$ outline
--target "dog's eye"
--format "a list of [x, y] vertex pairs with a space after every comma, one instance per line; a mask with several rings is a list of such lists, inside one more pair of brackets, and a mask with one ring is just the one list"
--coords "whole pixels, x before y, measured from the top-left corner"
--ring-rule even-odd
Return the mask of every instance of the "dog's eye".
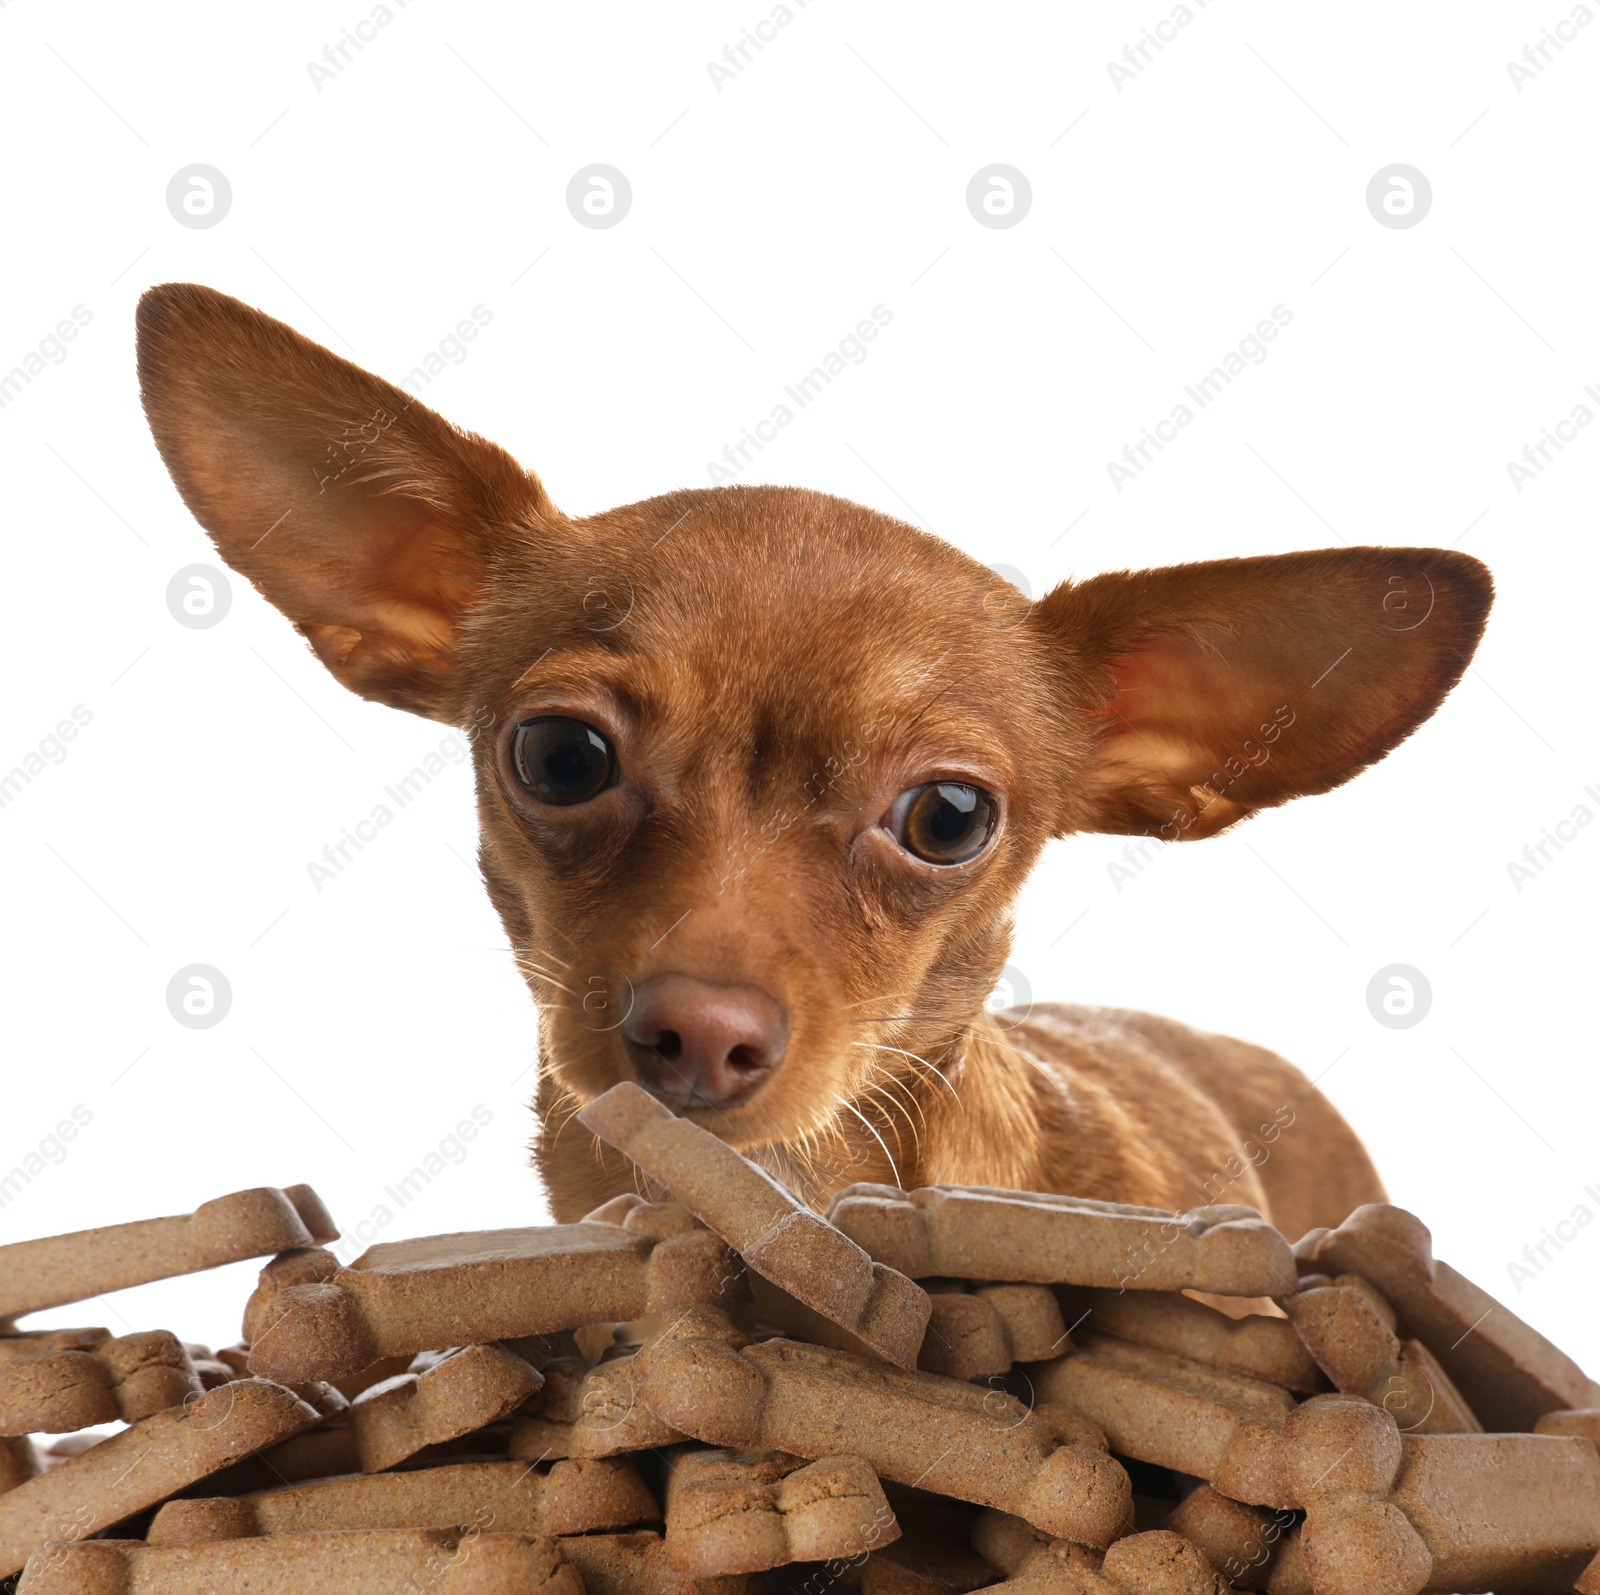
[[968, 862], [979, 854], [993, 834], [998, 818], [998, 803], [988, 792], [964, 783], [944, 782], [911, 789], [896, 800], [885, 823], [896, 840], [916, 857], [933, 864], [950, 865]]
[[525, 721], [516, 727], [510, 749], [516, 778], [531, 795], [548, 805], [565, 806], [590, 801], [612, 784], [616, 774], [616, 756], [610, 742], [591, 726], [573, 719], [550, 717]]

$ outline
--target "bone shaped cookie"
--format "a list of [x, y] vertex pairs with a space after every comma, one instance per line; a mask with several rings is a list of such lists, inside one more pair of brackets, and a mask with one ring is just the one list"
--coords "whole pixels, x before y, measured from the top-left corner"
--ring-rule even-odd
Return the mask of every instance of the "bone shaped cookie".
[[1432, 1353], [1418, 1340], [1402, 1341], [1395, 1332], [1396, 1314], [1375, 1286], [1355, 1275], [1344, 1275], [1326, 1284], [1316, 1284], [1278, 1299], [1300, 1339], [1339, 1392], [1358, 1395], [1390, 1411], [1403, 1431], [1423, 1433], [1483, 1432], [1480, 1423]]
[[1236, 1206], [1199, 1207], [1186, 1215], [1046, 1194], [938, 1185], [906, 1193], [889, 1186], [857, 1184], [840, 1191], [829, 1208], [829, 1219], [873, 1257], [914, 1278], [930, 1276], [1164, 1290], [1192, 1288], [1225, 1295], [1269, 1295], [1294, 1288], [1297, 1272], [1287, 1242], [1252, 1209]]
[[1103, 1430], [1113, 1451], [1217, 1483], [1231, 1465], [1237, 1466], [1252, 1437], [1279, 1427], [1296, 1405], [1292, 1396], [1281, 1387], [1152, 1348], [1099, 1335], [1086, 1335], [1063, 1357], [1032, 1370], [1035, 1388], [1041, 1400], [1062, 1404], [1085, 1415]]
[[751, 1345], [720, 1313], [692, 1310], [640, 1351], [641, 1395], [651, 1410], [684, 1432], [716, 1445], [776, 1448], [799, 1456], [860, 1455], [880, 1477], [1018, 1513], [1051, 1533], [1095, 1545], [1108, 1545], [1131, 1515], [1130, 1487], [1122, 1468], [1100, 1448], [1094, 1427], [1058, 1408], [1028, 1409], [1013, 1395], [782, 1338]]
[[1490, 1295], [1433, 1256], [1431, 1231], [1411, 1213], [1383, 1203], [1358, 1207], [1337, 1229], [1309, 1231], [1294, 1248], [1303, 1273], [1357, 1274], [1374, 1284], [1395, 1310], [1401, 1332], [1426, 1344], [1476, 1416], [1490, 1429], [1507, 1432], [1528, 1431], [1546, 1411], [1600, 1406], [1600, 1388], [1577, 1364]]
[[376, 1245], [342, 1269], [326, 1251], [292, 1252], [268, 1264], [246, 1310], [244, 1330], [252, 1371], [294, 1382], [351, 1375], [381, 1357], [546, 1333], [590, 1323], [637, 1318], [696, 1302], [740, 1300], [743, 1271], [720, 1239], [697, 1225], [664, 1232], [654, 1208], [631, 1223], [596, 1222], [448, 1235]]
[[519, 1416], [512, 1426], [508, 1455], [538, 1461], [559, 1457], [603, 1457], [673, 1445], [686, 1437], [654, 1413], [639, 1397], [635, 1356], [617, 1354], [592, 1365], [580, 1358], [559, 1358], [544, 1364], [545, 1388], [539, 1410]]
[[167, 1503], [154, 1516], [147, 1535], [150, 1544], [194, 1544], [213, 1540], [318, 1532], [405, 1528], [442, 1528], [479, 1523], [492, 1531], [534, 1535], [569, 1535], [623, 1527], [659, 1519], [661, 1511], [630, 1460], [620, 1459], [558, 1461], [542, 1472], [522, 1462], [479, 1462], [442, 1465], [390, 1473], [325, 1478], [232, 1497], [181, 1499]]
[[1238, 1319], [1179, 1292], [1064, 1287], [1058, 1292], [1069, 1328], [1108, 1334], [1308, 1394], [1326, 1389], [1326, 1380], [1287, 1319], [1254, 1313]]
[[989, 1510], [981, 1515], [973, 1529], [973, 1544], [994, 1567], [1008, 1575], [1002, 1582], [987, 1587], [1005, 1595], [1232, 1595], [1231, 1586], [1219, 1576], [1203, 1554], [1174, 1531], [1157, 1530], [1128, 1536], [1114, 1543], [1103, 1556], [1070, 1542], [1050, 1539], [1019, 1518]]
[[261, 1379], [229, 1383], [182, 1406], [158, 1413], [106, 1439], [80, 1455], [0, 1496], [0, 1579], [19, 1570], [35, 1548], [48, 1542], [80, 1540], [170, 1496], [243, 1456], [314, 1425], [319, 1415], [285, 1388]]
[[59, 1346], [50, 1335], [0, 1340], [0, 1435], [19, 1435], [31, 1432], [63, 1433], [113, 1421], [134, 1422], [200, 1394], [202, 1385], [181, 1342], [164, 1330], [101, 1338], [96, 1344]]
[[770, 1175], [707, 1130], [675, 1114], [633, 1082], [618, 1083], [577, 1115], [588, 1130], [625, 1154], [740, 1253], [749, 1267], [828, 1319], [843, 1326], [878, 1353], [903, 1367], [913, 1367], [930, 1311], [925, 1294], [907, 1278], [873, 1259], [804, 1204]]
[[338, 1239], [338, 1230], [314, 1190], [302, 1184], [281, 1190], [261, 1187], [210, 1200], [190, 1214], [147, 1220], [0, 1246], [0, 1320], [87, 1299], [114, 1290], [218, 1267], [224, 1264]]
[[859, 1457], [827, 1457], [812, 1461], [773, 1450], [686, 1449], [671, 1458], [666, 1494], [666, 1546], [668, 1562], [682, 1574], [712, 1575], [759, 1571], [791, 1562], [854, 1558], [896, 1538], [900, 1531], [871, 1466]]
[[197, 1595], [201, 1592], [247, 1589], [251, 1595], [390, 1595], [399, 1590], [426, 1590], [435, 1595], [585, 1595], [585, 1582], [564, 1555], [559, 1541], [508, 1534], [404, 1529], [237, 1539], [194, 1546], [148, 1545], [138, 1541], [97, 1541], [45, 1548], [31, 1560], [20, 1587], [30, 1595]]
[[[1600, 1547], [1600, 1458], [1591, 1442], [1575, 1437], [1528, 1434], [1401, 1434], [1392, 1415], [1369, 1402], [1340, 1394], [1318, 1396], [1298, 1407], [1266, 1445], [1284, 1504], [1307, 1509], [1298, 1539], [1306, 1573], [1317, 1595], [1394, 1595], [1481, 1590], [1534, 1592], [1569, 1588]], [[1274, 1576], [1268, 1588], [1284, 1588]]]

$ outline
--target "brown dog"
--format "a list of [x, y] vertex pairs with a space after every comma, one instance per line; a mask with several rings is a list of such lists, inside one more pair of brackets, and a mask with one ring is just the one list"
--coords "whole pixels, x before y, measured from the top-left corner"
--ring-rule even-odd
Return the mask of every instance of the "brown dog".
[[330, 671], [353, 692], [467, 729], [475, 741], [484, 876], [541, 1013], [538, 1162], [558, 1219], [573, 1219], [632, 1182], [627, 1167], [569, 1120], [576, 1109], [627, 1076], [756, 1157], [818, 1204], [851, 1180], [1036, 1188], [1173, 1209], [1226, 1199], [1258, 1206], [1292, 1236], [1383, 1195], [1352, 1131], [1298, 1070], [1266, 1051], [1135, 1013], [1053, 1007], [1004, 1024], [984, 1009], [1008, 953], [1010, 904], [1047, 840], [1084, 830], [1197, 840], [1291, 797], [1330, 790], [1389, 751], [1432, 713], [1466, 667], [1492, 601], [1488, 573], [1472, 558], [1443, 550], [1358, 548], [1208, 563], [1065, 583], [1034, 603], [952, 546], [878, 513], [806, 490], [756, 486], [683, 491], [574, 522], [509, 455], [266, 316], [202, 286], [165, 285], [139, 307], [139, 367], [149, 422], [174, 482], [225, 558], [292, 620]]

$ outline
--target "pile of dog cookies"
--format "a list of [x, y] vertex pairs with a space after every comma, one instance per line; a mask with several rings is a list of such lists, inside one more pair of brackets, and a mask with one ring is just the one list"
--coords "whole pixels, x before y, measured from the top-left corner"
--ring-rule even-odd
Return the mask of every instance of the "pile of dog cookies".
[[[848, 1587], [872, 1595], [1216, 1595], [1233, 1589], [1297, 1595], [1600, 1591], [1600, 1389], [1569, 1358], [1433, 1255], [1427, 1229], [1399, 1208], [1370, 1206], [1293, 1248], [1251, 1209], [1218, 1205], [1179, 1215], [1058, 1196], [958, 1187], [849, 1186], [821, 1218], [725, 1143], [623, 1084], [579, 1115], [593, 1133], [631, 1158], [656, 1201], [620, 1196], [580, 1223], [381, 1243], [344, 1268], [325, 1247], [336, 1229], [309, 1188], [240, 1192], [185, 1215], [0, 1248], [0, 1574], [21, 1595], [192, 1595], [238, 1588], [260, 1595], [742, 1595]], [[267, 1255], [238, 1346], [213, 1353], [167, 1334], [18, 1329], [16, 1318], [137, 1283]], [[120, 1421], [127, 1427], [99, 1439], [69, 1432]], [[67, 1434], [41, 1457], [29, 1434]]]

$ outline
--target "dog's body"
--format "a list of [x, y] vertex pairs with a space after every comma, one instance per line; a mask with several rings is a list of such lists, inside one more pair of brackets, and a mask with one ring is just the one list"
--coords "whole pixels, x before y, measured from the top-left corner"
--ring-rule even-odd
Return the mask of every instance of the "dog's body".
[[1328, 790], [1388, 751], [1432, 712], [1471, 657], [1491, 597], [1486, 572], [1465, 556], [1430, 550], [1353, 549], [1100, 576], [1034, 602], [939, 539], [857, 506], [798, 489], [736, 488], [677, 493], [572, 522], [509, 456], [267, 318], [209, 290], [169, 285], [141, 304], [140, 373], [153, 431], [181, 492], [226, 557], [294, 620], [328, 668], [357, 693], [467, 728], [475, 739], [484, 877], [541, 1011], [538, 1160], [558, 1219], [574, 1219], [629, 1184], [632, 1172], [571, 1120], [577, 1108], [628, 1075], [761, 1160], [816, 1204], [852, 1180], [1039, 1188], [1164, 1208], [1244, 1201], [1296, 1234], [1383, 1195], [1361, 1144], [1304, 1076], [1270, 1053], [1145, 1016], [1063, 1007], [995, 1017], [984, 1006], [1007, 957], [1010, 903], [1048, 838], [1087, 829], [1195, 840], [1292, 796]]

